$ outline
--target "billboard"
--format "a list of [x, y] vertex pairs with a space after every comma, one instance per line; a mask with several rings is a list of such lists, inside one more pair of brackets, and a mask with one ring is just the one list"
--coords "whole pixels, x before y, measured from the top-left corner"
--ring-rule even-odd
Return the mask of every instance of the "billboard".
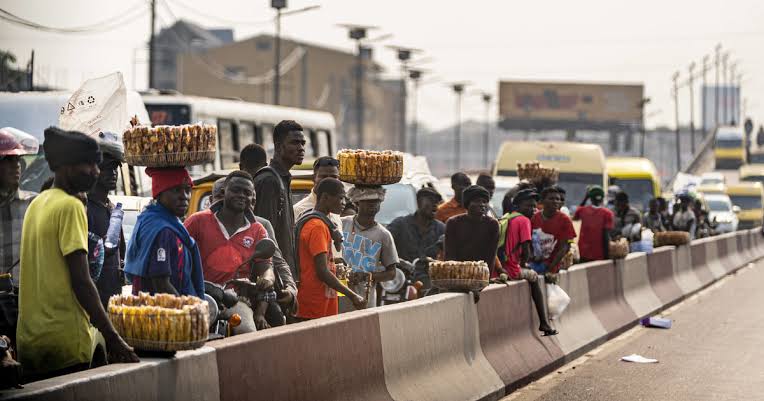
[[528, 129], [532, 130], [557, 129], [593, 129], [616, 130], [630, 129], [642, 125], [642, 116], [641, 103], [644, 96], [644, 86], [640, 84], [615, 84], [502, 81], [499, 84], [499, 115], [500, 125], [506, 129]]

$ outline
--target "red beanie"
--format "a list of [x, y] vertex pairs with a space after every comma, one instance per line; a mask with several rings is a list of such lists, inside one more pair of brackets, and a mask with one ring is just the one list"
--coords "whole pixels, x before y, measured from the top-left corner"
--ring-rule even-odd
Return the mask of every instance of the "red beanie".
[[185, 184], [189, 185], [193, 187], [193, 182], [187, 170], [182, 167], [175, 167], [171, 168], [146, 168], [146, 174], [152, 178], [152, 195], [155, 199], [163, 192], [172, 188]]

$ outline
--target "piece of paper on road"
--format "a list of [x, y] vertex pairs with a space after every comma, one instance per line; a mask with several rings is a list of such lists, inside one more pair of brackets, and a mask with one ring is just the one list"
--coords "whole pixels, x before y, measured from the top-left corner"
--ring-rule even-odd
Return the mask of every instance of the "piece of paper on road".
[[634, 354], [631, 355], [622, 357], [621, 360], [626, 362], [643, 363], [658, 363], [658, 359], [654, 359], [646, 358], [640, 355]]

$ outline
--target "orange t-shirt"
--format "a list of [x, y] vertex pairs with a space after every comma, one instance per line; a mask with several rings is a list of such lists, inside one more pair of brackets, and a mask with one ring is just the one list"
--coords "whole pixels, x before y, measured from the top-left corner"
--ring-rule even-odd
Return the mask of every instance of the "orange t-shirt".
[[458, 203], [455, 198], [453, 198], [447, 202], [442, 204], [439, 206], [434, 218], [444, 223], [446, 223], [449, 218], [466, 213], [468, 211]]
[[327, 259], [327, 266], [332, 274], [336, 274], [336, 268], [331, 257], [332, 238], [328, 228], [318, 217], [310, 220], [302, 227], [299, 238], [297, 238], [300, 264], [300, 282], [298, 286], [298, 310], [297, 317], [314, 319], [338, 314], [338, 307], [337, 292], [329, 287], [319, 279], [316, 273], [314, 258], [322, 253]]

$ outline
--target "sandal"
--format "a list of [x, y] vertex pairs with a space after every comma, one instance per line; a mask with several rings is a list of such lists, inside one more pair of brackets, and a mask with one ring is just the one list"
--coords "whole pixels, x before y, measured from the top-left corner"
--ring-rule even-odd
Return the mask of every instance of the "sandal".
[[558, 334], [558, 331], [554, 329], [550, 329], [546, 330], [540, 330], [543, 332], [542, 336], [553, 336]]

